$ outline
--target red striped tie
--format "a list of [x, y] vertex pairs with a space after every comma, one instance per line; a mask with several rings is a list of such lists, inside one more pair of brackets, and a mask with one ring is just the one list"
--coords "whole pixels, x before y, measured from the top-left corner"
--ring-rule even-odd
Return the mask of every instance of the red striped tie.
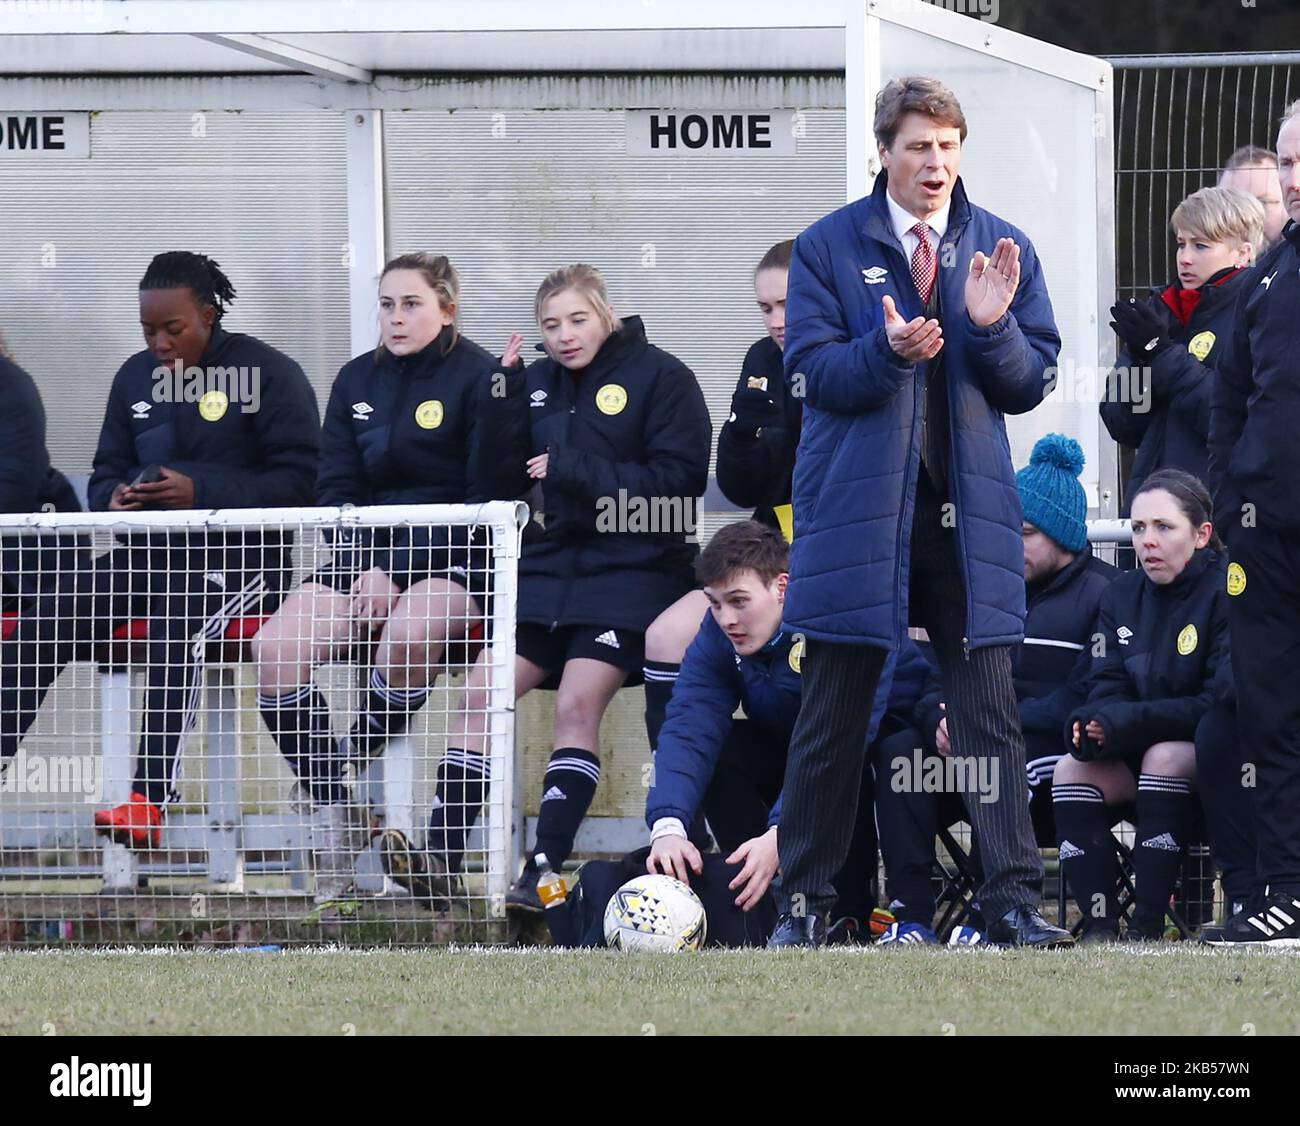
[[923, 303], [928, 305], [937, 271], [937, 264], [934, 250], [929, 241], [928, 236], [930, 229], [926, 223], [918, 222], [910, 230], [917, 237], [918, 243], [911, 260], [911, 273], [919, 295]]

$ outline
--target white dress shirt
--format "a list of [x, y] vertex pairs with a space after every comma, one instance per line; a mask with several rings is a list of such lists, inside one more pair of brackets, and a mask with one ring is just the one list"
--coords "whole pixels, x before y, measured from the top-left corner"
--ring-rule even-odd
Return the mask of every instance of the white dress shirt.
[[918, 222], [926, 222], [930, 229], [928, 240], [937, 257], [939, 244], [947, 229], [951, 199], [945, 203], [942, 209], [927, 219], [921, 220], [907, 211], [895, 201], [886, 189], [886, 200], [893, 229], [901, 244], [906, 258], [910, 263], [919, 241], [911, 229]]

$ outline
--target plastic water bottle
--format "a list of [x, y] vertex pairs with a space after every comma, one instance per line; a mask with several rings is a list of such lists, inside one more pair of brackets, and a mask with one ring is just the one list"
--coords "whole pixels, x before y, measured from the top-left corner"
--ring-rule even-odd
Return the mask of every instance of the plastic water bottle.
[[538, 895], [546, 909], [563, 904], [567, 897], [567, 886], [562, 876], [554, 870], [545, 854], [541, 852], [534, 857], [539, 873], [537, 888]]

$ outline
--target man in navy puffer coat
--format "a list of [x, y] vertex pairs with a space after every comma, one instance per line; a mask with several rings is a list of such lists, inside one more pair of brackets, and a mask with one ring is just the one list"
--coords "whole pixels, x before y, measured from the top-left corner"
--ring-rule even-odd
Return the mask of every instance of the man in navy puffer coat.
[[890, 81], [877, 98], [875, 130], [884, 170], [871, 193], [814, 224], [796, 240], [788, 294], [786, 374], [794, 393], [806, 396], [794, 484], [795, 535], [786, 621], [806, 638], [803, 702], [788, 759], [780, 847], [783, 915], [770, 946], [820, 945], [832, 876], [842, 861], [854, 820], [870, 701], [881, 669], [909, 622], [926, 627], [941, 665], [957, 760], [989, 757], [1003, 797], [971, 804], [986, 880], [979, 893], [995, 943], [1067, 945], [1070, 937], [1037, 914], [1043, 872], [1023, 794], [1024, 744], [1018, 722], [1008, 649], [1023, 639], [1024, 600], [1022, 518], [1002, 415], [1034, 409], [1051, 379], [1060, 343], [1042, 271], [1027, 236], [969, 202], [957, 176], [966, 123], [953, 92], [931, 78]]

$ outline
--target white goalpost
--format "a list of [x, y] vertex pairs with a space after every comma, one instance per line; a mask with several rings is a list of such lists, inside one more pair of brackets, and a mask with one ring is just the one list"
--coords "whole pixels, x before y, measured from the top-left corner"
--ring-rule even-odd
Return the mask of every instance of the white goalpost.
[[[303, 938], [302, 923], [341, 918], [438, 925], [443, 933], [486, 938], [499, 918], [519, 849], [514, 768], [514, 631], [518, 553], [526, 505], [495, 501], [484, 504], [0, 516], [0, 550], [6, 561], [6, 589], [21, 592], [5, 615], [0, 677], [5, 772], [0, 785], [0, 887], [10, 927], [33, 923], [77, 940], [105, 933], [104, 904], [111, 901], [119, 940], [174, 933], [179, 918], [193, 930], [226, 924], [249, 940]], [[339, 639], [303, 688], [319, 694], [329, 710], [310, 750], [288, 741], [304, 731], [270, 731], [258, 707], [255, 639], [288, 595], [380, 544], [408, 553], [411, 584], [437, 565], [443, 542], [468, 545], [469, 567], [455, 572], [489, 607], [455, 619], [434, 600], [424, 602], [423, 636], [449, 639], [431, 656], [431, 668], [396, 670], [432, 689], [359, 760], [347, 739], [367, 717], [366, 675], [375, 664], [383, 621], [317, 619], [311, 634]], [[385, 872], [378, 846], [383, 829], [400, 829], [413, 843], [423, 838], [450, 723], [479, 735], [488, 780], [483, 808], [444, 811], [444, 818], [471, 823], [456, 895], [425, 903]], [[344, 909], [324, 903], [320, 807], [343, 806], [353, 827], [350, 869], [333, 873]], [[135, 793], [163, 809], [155, 838], [118, 839], [93, 815], [138, 800]], [[186, 618], [182, 626], [163, 628], [163, 615]], [[280, 645], [307, 640], [280, 629]], [[473, 675], [483, 692], [461, 695]], [[166, 761], [166, 739], [174, 742], [174, 763]]]

